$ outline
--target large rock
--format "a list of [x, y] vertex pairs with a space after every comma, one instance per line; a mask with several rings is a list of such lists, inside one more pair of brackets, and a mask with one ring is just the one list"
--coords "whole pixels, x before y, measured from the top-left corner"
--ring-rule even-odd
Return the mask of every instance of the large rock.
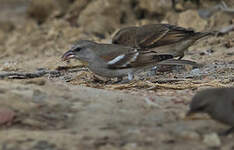
[[122, 24], [125, 23], [125, 24], [132, 23], [134, 19], [134, 17], [133, 13], [130, 8], [130, 4], [129, 0], [125, 1], [126, 0], [115, 0], [111, 1], [101, 0], [95, 0], [97, 1], [93, 1], [81, 12], [79, 17], [77, 21], [78, 25], [79, 25], [84, 28], [84, 31], [90, 33], [94, 33], [99, 36], [103, 37], [105, 33], [110, 33], [112, 32]]
[[215, 133], [210, 133], [212, 134], [208, 134], [204, 136], [203, 142], [209, 146], [210, 147], [217, 147], [221, 146], [221, 141], [217, 134]]

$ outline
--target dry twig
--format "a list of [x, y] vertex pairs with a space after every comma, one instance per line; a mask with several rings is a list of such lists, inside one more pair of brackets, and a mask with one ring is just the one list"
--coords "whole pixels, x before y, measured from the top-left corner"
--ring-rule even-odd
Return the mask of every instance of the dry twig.
[[51, 71], [41, 70], [43, 71], [38, 71], [30, 73], [26, 72], [27, 73], [23, 72], [8, 72], [0, 73], [0, 79], [6, 79], [4, 78], [11, 79], [23, 79], [36, 78], [41, 77], [48, 74], [51, 75], [55, 76], [59, 76], [62, 74], [58, 71]]
[[0, 73], [0, 79], [23, 79], [38, 78], [43, 76], [48, 75], [51, 77], [59, 77], [63, 75], [64, 75], [65, 71], [69, 73], [77, 72], [81, 71], [85, 71], [88, 69], [82, 68], [77, 68], [79, 69], [75, 68], [77, 69], [63, 70], [39, 70], [35, 72], [4, 72]]

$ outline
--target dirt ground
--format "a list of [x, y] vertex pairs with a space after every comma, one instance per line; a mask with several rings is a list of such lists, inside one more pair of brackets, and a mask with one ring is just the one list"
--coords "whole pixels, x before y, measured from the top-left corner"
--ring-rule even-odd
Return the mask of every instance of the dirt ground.
[[[207, 31], [220, 30], [234, 24], [234, 14], [221, 11], [214, 12], [212, 16], [205, 19], [198, 15], [198, 10], [206, 10], [220, 3], [220, 0], [205, 0], [198, 6], [192, 1], [179, 1], [176, 5], [177, 12], [171, 8], [171, 0], [114, 0], [110, 1], [104, 0], [30, 0], [0, 0], [0, 131], [0, 150], [74, 150], [81, 149], [120, 150], [140, 149], [180, 150], [184, 149], [197, 150], [219, 150], [229, 150], [234, 149], [234, 134], [227, 136], [218, 136], [219, 132], [225, 131], [229, 127], [211, 120], [208, 116], [201, 114], [189, 119], [185, 117], [189, 102], [194, 94], [198, 91], [206, 88], [223, 87], [230, 87], [234, 85], [234, 31], [202, 39], [195, 43], [186, 53], [184, 59], [194, 61], [203, 65], [199, 68], [194, 68], [188, 65], [180, 66], [173, 66], [168, 69], [160, 68], [155, 72], [151, 71], [138, 74], [133, 82], [126, 84], [112, 84], [88, 71], [86, 67], [79, 61], [73, 61], [66, 63], [61, 61], [62, 54], [69, 49], [72, 43], [80, 39], [93, 40], [97, 42], [110, 43], [112, 34], [122, 27], [152, 23], [167, 23], [174, 24], [199, 31]], [[41, 77], [25, 79], [14, 79], [14, 75], [2, 79], [1, 74], [12, 72], [31, 73], [44, 70], [56, 72], [48, 73]], [[234, 2], [226, 0], [227, 6], [234, 9]]]

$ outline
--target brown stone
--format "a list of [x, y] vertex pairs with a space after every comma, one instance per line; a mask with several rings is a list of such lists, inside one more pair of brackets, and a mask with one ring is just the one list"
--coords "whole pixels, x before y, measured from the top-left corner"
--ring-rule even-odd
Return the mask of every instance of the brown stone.
[[117, 0], [110, 1], [102, 0], [96, 0], [91, 3], [81, 12], [79, 17], [76, 23], [85, 29], [83, 30], [89, 33], [94, 33], [98, 36], [102, 37], [107, 33], [111, 33], [123, 23], [131, 23], [132, 19], [134, 19], [133, 13], [130, 10], [130, 5], [129, 1]]

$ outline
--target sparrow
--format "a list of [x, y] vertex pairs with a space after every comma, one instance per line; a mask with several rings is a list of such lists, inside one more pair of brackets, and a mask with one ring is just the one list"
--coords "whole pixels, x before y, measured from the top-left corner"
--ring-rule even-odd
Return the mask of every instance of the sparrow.
[[169, 54], [160, 54], [153, 51], [140, 51], [139, 49], [121, 45], [111, 44], [104, 44], [86, 40], [80, 40], [70, 48], [71, 49], [64, 53], [61, 60], [77, 59], [87, 64], [87, 67], [94, 73], [100, 76], [111, 78], [117, 77], [119, 82], [124, 78], [122, 77], [128, 76], [128, 82], [134, 78], [134, 74], [138, 72], [143, 71], [146, 69], [150, 69], [156, 64], [164, 60], [173, 58], [173, 56]]
[[147, 50], [153, 51], [156, 53], [173, 55], [173, 57], [179, 57], [181, 60], [184, 56], [184, 51], [186, 51], [193, 43], [199, 39], [209, 35], [214, 35], [214, 33], [210, 32], [195, 32], [194, 30], [190, 29], [186, 29], [178, 26], [167, 24], [147, 24], [149, 25], [145, 25], [137, 27], [136, 26], [123, 28], [118, 31], [114, 35], [112, 39], [112, 44], [118, 44], [138, 48], [143, 51], [149, 51]]
[[220, 122], [231, 126], [231, 128], [224, 132], [223, 135], [227, 135], [232, 132], [234, 131], [234, 88], [216, 88], [212, 89], [208, 89], [198, 92], [192, 99], [192, 100], [190, 104], [190, 109], [187, 113], [187, 117], [195, 113], [206, 113], [209, 115], [215, 120]]

